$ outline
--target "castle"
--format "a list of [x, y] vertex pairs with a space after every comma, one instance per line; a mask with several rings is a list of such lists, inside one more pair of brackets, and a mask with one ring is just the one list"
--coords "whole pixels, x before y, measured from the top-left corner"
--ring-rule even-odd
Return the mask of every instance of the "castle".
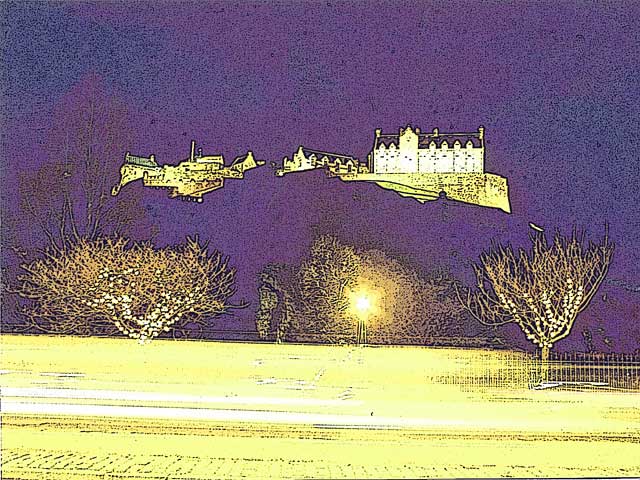
[[439, 199], [444, 193], [449, 199], [482, 206], [498, 208], [510, 214], [507, 179], [499, 175], [485, 172], [485, 148], [484, 129], [481, 125], [476, 132], [462, 133], [440, 133], [436, 127], [430, 133], [423, 133], [418, 129], [408, 125], [395, 134], [384, 134], [381, 129], [376, 129], [372, 149], [364, 162], [350, 156], [309, 149], [301, 145], [291, 159], [285, 157], [281, 168], [275, 172], [280, 176], [291, 173], [316, 169], [324, 169], [330, 177], [336, 177], [345, 182], [358, 181], [371, 182], [383, 188], [394, 191], [404, 197], [413, 198], [422, 203]]
[[315, 150], [300, 146], [291, 159], [285, 158], [280, 174], [297, 171], [303, 171], [318, 168], [326, 168], [330, 174], [337, 175], [364, 173], [379, 174], [456, 173], [484, 173], [485, 146], [484, 141], [484, 128], [480, 126], [477, 132], [465, 133], [440, 133], [438, 127], [429, 133], [421, 133], [420, 129], [409, 126], [399, 129], [399, 134], [384, 134], [380, 129], [376, 129], [372, 150], [368, 155], [366, 163], [362, 163], [354, 157]]
[[112, 195], [117, 195], [122, 187], [141, 178], [145, 187], [162, 188], [169, 189], [169, 198], [179, 198], [190, 201], [202, 202], [205, 194], [223, 187], [225, 179], [243, 179], [245, 171], [264, 165], [264, 161], [256, 161], [251, 150], [245, 155], [237, 157], [230, 166], [224, 166], [224, 159], [222, 155], [203, 155], [201, 149], [195, 150], [195, 141], [192, 141], [190, 157], [182, 161], [177, 165], [158, 165], [154, 155], [147, 157], [131, 155], [128, 151], [125, 156], [125, 161], [120, 170], [120, 181], [112, 190]]
[[439, 133], [438, 127], [429, 133], [421, 133], [419, 128], [413, 128], [409, 125], [405, 128], [400, 128], [398, 134], [383, 134], [381, 129], [376, 129], [373, 147], [367, 158], [367, 164], [370, 172], [382, 174], [405, 173], [484, 173], [484, 128], [480, 126], [477, 132], [467, 133]]
[[[498, 208], [510, 214], [507, 178], [484, 171], [485, 153], [484, 128], [479, 127], [477, 132], [463, 133], [440, 133], [436, 127], [430, 133], [421, 133], [420, 129], [407, 125], [396, 134], [382, 133], [381, 129], [376, 129], [372, 148], [364, 162], [352, 156], [311, 149], [300, 146], [291, 158], [284, 157], [282, 167], [276, 170], [276, 175], [281, 176], [290, 173], [320, 169], [324, 170], [329, 177], [335, 177], [345, 182], [370, 182], [405, 197], [414, 199], [421, 203], [437, 200], [445, 195], [447, 199], [483, 206]], [[177, 165], [158, 165], [153, 154], [149, 158], [126, 154], [119, 184], [112, 189], [112, 195], [117, 195], [121, 187], [142, 178], [144, 186], [169, 189], [169, 196], [202, 203], [204, 194], [223, 187], [225, 179], [243, 179], [245, 171], [255, 168], [266, 162], [254, 160], [252, 152], [236, 158], [231, 165], [225, 167], [222, 155], [202, 155], [202, 151], [195, 152], [195, 142], [191, 142], [191, 156]]]

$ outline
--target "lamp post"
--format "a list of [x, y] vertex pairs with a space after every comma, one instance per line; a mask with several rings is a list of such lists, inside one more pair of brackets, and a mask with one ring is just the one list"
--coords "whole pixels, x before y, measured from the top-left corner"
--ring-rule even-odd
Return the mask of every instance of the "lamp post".
[[367, 341], [366, 323], [367, 317], [372, 307], [370, 298], [364, 294], [362, 294], [357, 297], [355, 305], [355, 309], [357, 313], [358, 318], [357, 331], [357, 345], [362, 346], [366, 345]]

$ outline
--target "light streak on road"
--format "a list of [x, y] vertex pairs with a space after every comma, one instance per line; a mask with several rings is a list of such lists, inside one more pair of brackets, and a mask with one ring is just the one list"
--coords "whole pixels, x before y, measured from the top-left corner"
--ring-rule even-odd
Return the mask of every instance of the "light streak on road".
[[[2, 393], [2, 402], [0, 410], [3, 415], [31, 415], [42, 416], [61, 415], [78, 417], [141, 418], [184, 420], [202, 420], [226, 422], [254, 422], [278, 424], [302, 424], [328, 428], [415, 429], [447, 428], [451, 429], [490, 430], [541, 431], [559, 427], [557, 419], [531, 418], [467, 417], [454, 409], [447, 414], [437, 413], [418, 416], [402, 416], [403, 409], [399, 408], [395, 414], [376, 416], [368, 408], [374, 406], [362, 401], [303, 398], [214, 396], [205, 396], [135, 391], [57, 389], [53, 388], [3, 388]], [[299, 411], [308, 407], [349, 407], [360, 406], [355, 415], [352, 408], [340, 414], [340, 409], [331, 413]], [[564, 419], [563, 428], [580, 430], [581, 424]], [[104, 404], [106, 402], [128, 402], [123, 405]], [[276, 410], [283, 406], [286, 410]]]
[[207, 404], [274, 405], [309, 406], [358, 406], [364, 403], [358, 400], [324, 399], [285, 397], [267, 397], [253, 396], [249, 397], [232, 395], [224, 396], [208, 396], [153, 392], [102, 390], [87, 390], [44, 388], [16, 388], [8, 387], [1, 390], [2, 397], [51, 398], [93, 400], [107, 400], [124, 401], [157, 402], [192, 403]]
[[479, 422], [475, 421], [470, 423], [460, 419], [411, 418], [395, 417], [374, 417], [363, 415], [344, 415], [235, 409], [223, 409], [168, 407], [98, 405], [54, 403], [32, 403], [8, 400], [2, 403], [2, 414], [64, 415], [113, 417], [150, 418], [162, 419], [255, 422], [285, 424], [303, 424], [329, 427], [334, 427], [398, 428], [461, 427], [496, 427], [496, 421]]

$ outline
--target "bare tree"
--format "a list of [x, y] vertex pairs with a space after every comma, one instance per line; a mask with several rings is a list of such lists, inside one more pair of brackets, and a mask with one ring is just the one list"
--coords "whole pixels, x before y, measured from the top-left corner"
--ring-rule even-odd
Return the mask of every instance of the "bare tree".
[[584, 233], [578, 233], [575, 229], [570, 237], [556, 233], [553, 242], [549, 244], [543, 232], [531, 235], [532, 247], [530, 252], [520, 249], [517, 254], [511, 246], [493, 245], [491, 249], [481, 255], [479, 264], [474, 265], [477, 291], [467, 290], [465, 295], [459, 292], [459, 299], [467, 310], [480, 322], [490, 325], [499, 325], [516, 322], [527, 338], [540, 348], [542, 360], [547, 362], [552, 345], [568, 336], [579, 313], [587, 307], [607, 274], [615, 246], [609, 241], [607, 231], [602, 242], [585, 244]]
[[114, 199], [109, 194], [109, 188], [118, 176], [118, 163], [130, 144], [127, 106], [114, 95], [109, 93], [98, 77], [90, 76], [74, 88], [62, 102], [59, 110], [54, 113], [47, 146], [49, 161], [34, 169], [26, 169], [20, 172], [19, 185], [21, 208], [30, 224], [32, 231], [35, 226], [46, 238], [47, 246], [58, 252], [63, 251], [81, 238], [93, 240], [102, 234], [116, 233], [129, 235], [131, 227], [143, 220], [145, 215], [135, 195]]
[[88, 75], [59, 101], [51, 117], [51, 124], [45, 144], [46, 159], [41, 159], [34, 167], [32, 162], [25, 162], [17, 173], [19, 199], [11, 210], [4, 203], [2, 239], [4, 248], [10, 255], [3, 256], [7, 287], [3, 292], [2, 328], [20, 331], [33, 326], [20, 324], [20, 317], [13, 306], [15, 298], [10, 293], [14, 288], [19, 263], [28, 263], [38, 256], [54, 254], [62, 255], [81, 239], [94, 240], [105, 234], [121, 234], [131, 238], [155, 238], [157, 227], [150, 224], [139, 199], [134, 195], [126, 195], [115, 199], [109, 195], [109, 187], [118, 177], [118, 167], [123, 154], [130, 145], [129, 115], [125, 104], [94, 75]]
[[52, 249], [39, 258], [22, 266], [24, 273], [20, 275], [17, 293], [24, 300], [20, 311], [40, 332], [55, 333], [90, 334], [99, 331], [106, 333], [121, 333], [144, 343], [187, 322], [204, 323], [206, 319], [245, 305], [232, 305], [228, 300], [235, 292], [235, 269], [228, 266], [228, 260], [218, 251], [208, 253], [206, 244], [202, 244], [195, 238], [173, 248], [156, 249], [148, 242], [129, 245], [125, 239], [101, 237], [95, 240], [81, 238], [62, 252]]

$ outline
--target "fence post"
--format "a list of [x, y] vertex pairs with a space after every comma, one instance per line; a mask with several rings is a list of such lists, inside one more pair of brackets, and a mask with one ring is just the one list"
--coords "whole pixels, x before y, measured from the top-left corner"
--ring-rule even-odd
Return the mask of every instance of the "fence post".
[[631, 380], [630, 370], [632, 369], [631, 355], [625, 355], [624, 358], [622, 370], [622, 388], [634, 388], [629, 381]]

